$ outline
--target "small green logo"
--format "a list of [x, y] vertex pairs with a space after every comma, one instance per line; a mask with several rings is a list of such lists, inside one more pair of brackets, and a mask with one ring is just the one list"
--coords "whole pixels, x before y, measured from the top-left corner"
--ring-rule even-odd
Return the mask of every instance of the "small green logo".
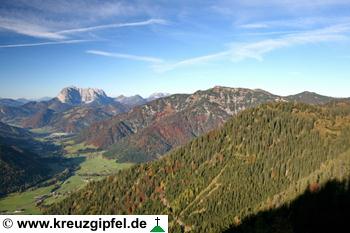
[[155, 220], [157, 221], [157, 225], [149, 232], [166, 232], [159, 226], [158, 221], [160, 220], [158, 216]]

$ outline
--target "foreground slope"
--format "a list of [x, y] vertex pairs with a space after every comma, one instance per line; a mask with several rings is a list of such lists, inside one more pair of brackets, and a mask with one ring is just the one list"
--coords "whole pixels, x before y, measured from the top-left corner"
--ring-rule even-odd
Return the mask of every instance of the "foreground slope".
[[57, 214], [170, 214], [170, 232], [220, 232], [234, 225], [239, 225], [244, 218], [263, 210], [277, 207], [294, 199], [311, 185], [320, 185], [332, 178], [343, 178], [350, 175], [350, 103], [344, 103], [333, 103], [323, 107], [319, 107], [301, 104], [283, 103], [268, 104], [242, 112], [236, 117], [230, 120], [220, 129], [200, 137], [183, 147], [174, 150], [161, 159], [147, 164], [138, 165], [100, 182], [91, 183], [85, 188], [75, 193], [64, 201], [49, 208], [46, 213]]
[[350, 179], [342, 181], [336, 180], [331, 180], [321, 187], [319, 186], [313, 185], [300, 196], [291, 202], [278, 208], [260, 212], [257, 214], [249, 217], [240, 224], [224, 232], [227, 233], [301, 233], [342, 232], [349, 227], [348, 226], [350, 217]]

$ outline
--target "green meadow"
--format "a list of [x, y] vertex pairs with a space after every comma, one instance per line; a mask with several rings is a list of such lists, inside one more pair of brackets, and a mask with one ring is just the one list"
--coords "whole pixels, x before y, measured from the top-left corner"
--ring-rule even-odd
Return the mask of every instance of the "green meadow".
[[10, 194], [0, 199], [0, 213], [19, 214], [40, 214], [41, 212], [40, 208], [37, 204], [37, 202], [40, 197], [44, 197], [42, 205], [49, 205], [66, 197], [72, 192], [81, 188], [89, 182], [93, 180], [98, 180], [113, 174], [122, 169], [127, 169], [133, 165], [130, 163], [118, 163], [114, 160], [110, 160], [103, 157], [101, 152], [96, 152], [79, 155], [79, 151], [88, 148], [82, 144], [74, 144], [70, 142], [65, 145], [66, 157], [69, 158], [81, 158], [81, 162], [78, 167], [70, 177], [63, 182], [59, 181], [49, 186], [37, 188], [31, 188], [23, 192], [15, 193]]

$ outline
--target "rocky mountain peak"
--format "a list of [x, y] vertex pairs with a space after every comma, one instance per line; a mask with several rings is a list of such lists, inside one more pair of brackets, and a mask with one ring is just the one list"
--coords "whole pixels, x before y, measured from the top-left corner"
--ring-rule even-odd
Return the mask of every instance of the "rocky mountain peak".
[[141, 95], [128, 96], [121, 95], [117, 97], [116, 96], [115, 100], [125, 105], [125, 106], [132, 107], [130, 108], [137, 106], [145, 104], [148, 101], [140, 96]]
[[57, 97], [60, 102], [65, 103], [76, 105], [76, 104], [89, 103], [96, 101], [103, 103], [108, 101], [109, 98], [102, 89], [92, 88], [80, 88], [73, 86], [71, 87], [67, 87], [62, 89], [58, 95]]
[[172, 94], [169, 93], [156, 92], [152, 94], [147, 98], [147, 101], [153, 101], [153, 100], [169, 96], [170, 95]]

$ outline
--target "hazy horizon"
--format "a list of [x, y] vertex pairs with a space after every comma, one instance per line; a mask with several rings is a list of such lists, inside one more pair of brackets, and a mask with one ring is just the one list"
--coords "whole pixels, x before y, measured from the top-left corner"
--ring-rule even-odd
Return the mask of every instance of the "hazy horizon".
[[[97, 88], [97, 89], [101, 89], [105, 92], [107, 96], [114, 98], [116, 98], [122, 95], [128, 97], [132, 96], [139, 95], [143, 98], [147, 98], [152, 95], [155, 94], [160, 93], [164, 93], [172, 95], [175, 94], [192, 94], [197, 91], [202, 91], [206, 90], [219, 86], [231, 88], [238, 88], [256, 90], [258, 89], [269, 92], [269, 93], [280, 96], [287, 96], [299, 94], [303, 92], [312, 92], [320, 95], [337, 98], [349, 98], [350, 96], [335, 96], [327, 95], [322, 93], [306, 90], [301, 91], [296, 93], [293, 93], [286, 95], [275, 93], [268, 90], [257, 87], [258, 88], [240, 87], [234, 87], [218, 85], [216, 85], [211, 87], [203, 89], [198, 89], [191, 92], [182, 92], [172, 93], [161, 91], [156, 91], [151, 93], [147, 95], [143, 95], [136, 93], [130, 95], [126, 95], [122, 93], [118, 94], [110, 94], [101, 88]], [[28, 97], [17, 97], [19, 98], [14, 97], [0, 96], [0, 99], [15, 99], [13, 100], [21, 99], [32, 100], [34, 101], [42, 99], [51, 98], [55, 98], [59, 92], [61, 90], [66, 87], [64, 87], [62, 87], [55, 95], [51, 96]], [[92, 87], [76, 86], [70, 85], [72, 86], [67, 86], [67, 87], [71, 87], [84, 88], [84, 89], [89, 88], [95, 88], [97, 87]]]

